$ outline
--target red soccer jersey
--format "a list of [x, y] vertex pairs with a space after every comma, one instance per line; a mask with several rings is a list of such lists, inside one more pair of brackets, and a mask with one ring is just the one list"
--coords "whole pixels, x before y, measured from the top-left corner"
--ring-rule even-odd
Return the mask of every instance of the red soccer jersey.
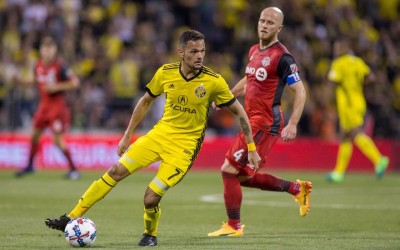
[[58, 60], [53, 61], [50, 65], [45, 65], [42, 60], [38, 60], [35, 66], [34, 71], [35, 78], [40, 94], [40, 102], [34, 117], [33, 125], [37, 128], [45, 128], [49, 126], [54, 132], [64, 131], [69, 124], [70, 114], [69, 109], [66, 105], [63, 92], [51, 93], [47, 93], [45, 89], [47, 85], [56, 84], [70, 79], [72, 75], [70, 71], [62, 61]]
[[35, 66], [34, 72], [35, 76], [36, 83], [37, 83], [40, 95], [40, 100], [39, 107], [44, 106], [49, 106], [53, 108], [59, 107], [63, 107], [65, 104], [64, 96], [63, 92], [51, 93], [47, 93], [45, 90], [45, 86], [53, 84], [60, 84], [60, 82], [65, 81], [70, 79], [69, 70], [66, 66], [62, 61], [57, 59], [58, 60], [53, 61], [50, 65], [46, 65], [42, 60], [38, 60]]
[[279, 42], [277, 42], [265, 49], [261, 50], [258, 44], [251, 46], [248, 56], [248, 62], [246, 69], [247, 85], [245, 99], [245, 109], [249, 117], [253, 129], [261, 129], [273, 135], [279, 135], [284, 125], [284, 121], [280, 105], [283, 91], [286, 84], [291, 84], [300, 81], [297, 67], [293, 58], [287, 49]]

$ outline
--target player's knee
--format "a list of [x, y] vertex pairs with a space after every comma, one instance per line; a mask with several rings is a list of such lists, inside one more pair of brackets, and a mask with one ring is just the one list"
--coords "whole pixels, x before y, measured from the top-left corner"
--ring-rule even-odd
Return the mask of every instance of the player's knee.
[[239, 171], [231, 165], [229, 161], [226, 158], [222, 166], [221, 167], [221, 172], [231, 173], [233, 174], [237, 174]]
[[148, 187], [145, 193], [144, 198], [144, 205], [146, 209], [152, 208], [156, 207], [159, 203], [162, 197], [156, 193], [150, 188]]
[[118, 162], [114, 164], [113, 164], [111, 168], [108, 171], [109, 176], [113, 179], [118, 182], [126, 177], [130, 175], [129, 171], [126, 169], [127, 168], [120, 163]]

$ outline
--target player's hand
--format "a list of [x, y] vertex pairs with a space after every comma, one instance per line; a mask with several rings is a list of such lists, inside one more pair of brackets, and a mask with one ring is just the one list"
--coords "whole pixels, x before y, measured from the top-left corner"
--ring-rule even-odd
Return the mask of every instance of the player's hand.
[[288, 142], [294, 139], [296, 139], [295, 138], [297, 134], [297, 129], [295, 125], [289, 124], [287, 126], [283, 128], [281, 135], [282, 139], [286, 142]]
[[213, 109], [217, 111], [221, 110], [221, 108], [216, 105], [215, 102], [212, 102], [211, 105]]
[[261, 162], [261, 158], [258, 154], [257, 151], [251, 151], [249, 152], [248, 153], [248, 160], [250, 164], [254, 167], [255, 173], [258, 170], [259, 166], [259, 165]]
[[118, 145], [117, 154], [121, 157], [129, 147], [130, 145], [130, 137], [125, 135], [121, 138], [121, 139]]

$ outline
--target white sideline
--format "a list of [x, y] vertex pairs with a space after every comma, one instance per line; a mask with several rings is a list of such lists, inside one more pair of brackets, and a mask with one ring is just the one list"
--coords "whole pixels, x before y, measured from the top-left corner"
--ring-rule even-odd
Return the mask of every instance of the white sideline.
[[[311, 208], [334, 209], [348, 209], [371, 210], [400, 210], [400, 206], [392, 205], [385, 204], [384, 206], [380, 205], [352, 204], [341, 204], [337, 203], [331, 204], [314, 202], [311, 200]], [[291, 197], [288, 195], [288, 202], [274, 201], [269, 201], [251, 200], [251, 196], [255, 197], [254, 193], [250, 194], [246, 199], [246, 195], [244, 192], [243, 199], [243, 204], [250, 205], [259, 205], [273, 207], [294, 207], [298, 205], [294, 201], [290, 201]], [[211, 203], [215, 203], [222, 204], [224, 203], [222, 194], [210, 194], [206, 195], [200, 196], [200, 200], [204, 202]]]

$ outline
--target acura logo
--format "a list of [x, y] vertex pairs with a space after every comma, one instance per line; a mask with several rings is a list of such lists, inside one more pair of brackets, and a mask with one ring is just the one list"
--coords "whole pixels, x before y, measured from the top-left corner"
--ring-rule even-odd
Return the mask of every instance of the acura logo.
[[180, 95], [178, 98], [178, 103], [181, 105], [185, 106], [188, 102], [188, 97], [184, 95]]

